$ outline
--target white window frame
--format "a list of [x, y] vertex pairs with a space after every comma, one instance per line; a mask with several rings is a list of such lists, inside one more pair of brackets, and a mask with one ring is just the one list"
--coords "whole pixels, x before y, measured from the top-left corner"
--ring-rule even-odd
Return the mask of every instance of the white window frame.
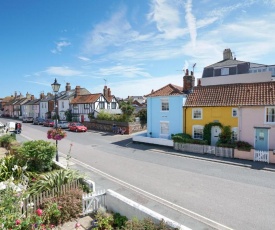
[[221, 74], [222, 76], [229, 75], [229, 68], [221, 68]]
[[161, 98], [161, 111], [169, 111], [169, 98]]
[[[203, 117], [203, 113], [202, 108], [193, 108], [192, 111], [192, 119], [199, 120], [201, 120]], [[198, 113], [196, 112], [200, 112], [200, 117], [196, 117], [194, 116]]]
[[85, 103], [84, 105], [84, 109], [89, 109], [90, 105], [91, 104]]
[[105, 102], [99, 102], [99, 109], [105, 109]]
[[[275, 122], [275, 106], [268, 106], [270, 107], [265, 107], [265, 123], [269, 123], [274, 124]], [[270, 113], [268, 113], [268, 109], [269, 111], [271, 108], [272, 112]]]
[[168, 137], [169, 135], [169, 121], [160, 121], [160, 137]]
[[[204, 126], [200, 125], [194, 125], [192, 128], [192, 137], [193, 139], [197, 139], [202, 140], [203, 138], [203, 132]], [[199, 137], [196, 135], [195, 134], [195, 130], [201, 130], [201, 137]]]
[[111, 109], [116, 109], [116, 102], [111, 102]]
[[238, 141], [239, 135], [239, 131], [238, 127], [233, 127], [231, 128], [232, 134], [232, 138], [234, 141]]
[[[232, 117], [238, 117], [238, 108], [232, 108]], [[235, 113], [236, 113], [236, 114], [235, 115]]]

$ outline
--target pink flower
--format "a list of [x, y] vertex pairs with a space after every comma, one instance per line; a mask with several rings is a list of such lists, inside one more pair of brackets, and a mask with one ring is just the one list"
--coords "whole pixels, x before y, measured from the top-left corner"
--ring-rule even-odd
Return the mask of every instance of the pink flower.
[[38, 209], [37, 208], [36, 213], [38, 216], [42, 216], [43, 212], [43, 210], [42, 209]]
[[16, 225], [20, 225], [21, 223], [21, 222], [18, 218], [16, 221]]
[[76, 229], [80, 227], [81, 226], [80, 223], [77, 222], [75, 225], [75, 227]]

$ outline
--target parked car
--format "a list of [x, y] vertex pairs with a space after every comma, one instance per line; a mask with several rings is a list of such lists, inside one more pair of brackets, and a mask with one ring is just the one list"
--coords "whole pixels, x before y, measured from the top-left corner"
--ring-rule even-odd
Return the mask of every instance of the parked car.
[[36, 118], [33, 120], [33, 124], [36, 125], [43, 125], [43, 124], [45, 120], [44, 118]]
[[33, 117], [23, 117], [22, 120], [23, 124], [25, 121], [26, 123], [29, 122], [33, 122], [34, 118], [33, 120]]
[[50, 127], [54, 127], [54, 121], [49, 119], [48, 119], [44, 121], [43, 126]]
[[87, 131], [87, 127], [81, 124], [81, 123], [74, 122], [69, 124], [69, 129], [70, 131], [81, 132], [85, 132]]
[[58, 126], [60, 128], [64, 129], [68, 129], [69, 127], [69, 123], [66, 121], [58, 121], [57, 127]]

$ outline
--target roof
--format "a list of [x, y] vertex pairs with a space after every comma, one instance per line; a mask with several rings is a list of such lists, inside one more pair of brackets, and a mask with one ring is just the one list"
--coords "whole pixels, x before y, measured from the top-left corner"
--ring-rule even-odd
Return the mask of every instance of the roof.
[[98, 93], [96, 94], [80, 95], [73, 99], [72, 98], [71, 104], [81, 104], [92, 103], [96, 102], [98, 98], [103, 94], [99, 93]]
[[185, 106], [189, 107], [208, 106], [251, 106], [262, 105], [266, 106], [271, 105], [275, 106], [275, 82], [271, 82], [253, 83], [231, 84], [224, 85], [206, 86], [198, 86], [193, 88], [193, 92], [189, 94], [186, 102]]
[[150, 94], [143, 96], [145, 97], [149, 97], [164, 96], [179, 95], [183, 95], [183, 87], [171, 84], [169, 84], [157, 90], [150, 93]]
[[244, 63], [248, 63], [245, 61], [241, 61], [233, 59], [226, 59], [218, 62], [205, 67], [205, 68], [218, 67], [228, 66], [232, 66]]

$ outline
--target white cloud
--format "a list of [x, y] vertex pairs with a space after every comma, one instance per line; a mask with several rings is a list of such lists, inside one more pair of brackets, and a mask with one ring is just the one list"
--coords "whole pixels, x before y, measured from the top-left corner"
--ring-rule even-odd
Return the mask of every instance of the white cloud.
[[69, 42], [65, 41], [61, 41], [56, 43], [56, 48], [50, 51], [55, 54], [58, 53], [62, 52], [64, 46], [65, 47], [69, 46], [72, 44]]
[[138, 67], [134, 66], [130, 66], [120, 65], [121, 64], [107, 68], [100, 68], [96, 73], [96, 75], [109, 76], [115, 76], [131, 78], [134, 77], [152, 77], [149, 73], [145, 72], [143, 68]]
[[76, 70], [74, 70], [70, 68], [65, 66], [63, 67], [59, 67], [51, 66], [53, 67], [48, 67], [46, 71], [45, 72], [50, 75], [65, 76], [76, 76], [81, 74], [81, 72]]
[[77, 58], [84, 61], [90, 61], [90, 59], [86, 57], [80, 56]]
[[177, 4], [170, 4], [173, 2], [166, 0], [152, 0], [151, 5], [151, 10], [149, 14], [148, 15], [148, 19], [152, 22], [156, 23], [156, 28], [157, 26], [158, 31], [162, 33], [162, 37], [166, 39], [175, 39], [183, 36], [186, 32], [187, 31], [182, 28], [181, 29], [181, 24], [179, 8]]
[[196, 26], [196, 19], [192, 13], [192, 0], [187, 0], [186, 4], [185, 5], [186, 16], [185, 17], [188, 27], [190, 35], [191, 41], [194, 47], [196, 46], [196, 39], [197, 35]]

